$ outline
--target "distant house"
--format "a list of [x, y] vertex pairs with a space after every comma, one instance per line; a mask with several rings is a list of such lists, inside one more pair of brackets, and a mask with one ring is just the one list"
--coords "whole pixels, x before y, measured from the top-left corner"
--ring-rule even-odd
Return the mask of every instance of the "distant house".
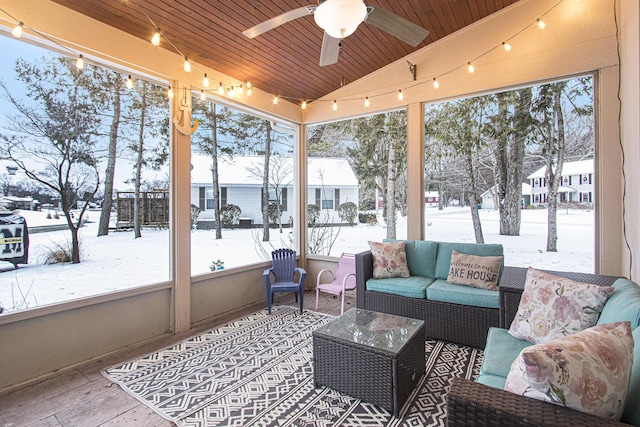
[[425, 192], [425, 197], [424, 201], [426, 205], [433, 207], [434, 207], [438, 206], [439, 202], [439, 193], [436, 191], [427, 191], [429, 192]]
[[[481, 205], [483, 209], [495, 209], [497, 208], [495, 204], [496, 186], [495, 186], [481, 194]], [[532, 189], [530, 185], [526, 183], [521, 183], [521, 206], [525, 207], [531, 204], [531, 193]]]
[[[593, 159], [574, 162], [565, 162], [563, 165], [561, 183], [558, 192], [558, 202], [594, 203], [594, 164]], [[547, 189], [545, 176], [546, 166], [539, 169], [527, 177], [532, 188], [531, 197], [532, 197], [531, 204], [536, 205], [547, 203], [548, 199]]]
[[0, 206], [6, 209], [11, 210], [15, 209], [28, 210], [36, 210], [41, 203], [31, 197], [4, 196], [0, 197], [0, 198]]
[[[225, 157], [218, 158], [220, 199], [221, 205], [234, 204], [241, 208], [241, 224], [262, 224], [262, 193], [264, 162], [264, 156], [234, 156], [233, 158]], [[337, 211], [341, 204], [349, 201], [358, 204], [358, 181], [346, 158], [308, 158], [307, 195], [308, 204], [316, 204], [325, 212], [329, 212], [329, 221], [339, 222]], [[198, 219], [199, 227], [214, 226], [213, 188], [211, 170], [211, 158], [206, 155], [193, 154], [191, 161], [191, 203], [201, 209]], [[294, 208], [293, 191], [294, 175], [293, 158], [274, 156], [270, 160], [271, 176], [269, 190], [269, 201], [277, 200], [275, 185], [277, 183], [283, 208], [282, 220], [285, 224], [293, 214]]]

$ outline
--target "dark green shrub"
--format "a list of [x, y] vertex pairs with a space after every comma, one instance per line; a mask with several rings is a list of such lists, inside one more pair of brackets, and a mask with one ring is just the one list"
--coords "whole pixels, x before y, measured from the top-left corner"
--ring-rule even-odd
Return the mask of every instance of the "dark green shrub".
[[283, 206], [274, 201], [270, 201], [269, 203], [268, 214], [269, 224], [275, 224], [275, 225], [279, 224], [280, 218], [283, 212]]
[[309, 204], [308, 207], [307, 213], [308, 225], [313, 225], [319, 219], [321, 210], [319, 206], [314, 204]]
[[190, 212], [191, 228], [192, 230], [196, 228], [197, 222], [198, 217], [201, 211], [199, 207], [191, 203], [190, 208]]
[[377, 219], [375, 214], [369, 213], [361, 213], [358, 215], [359, 221], [360, 223], [372, 225], [377, 223]]
[[233, 227], [233, 225], [238, 223], [239, 218], [242, 212], [239, 206], [232, 204], [227, 204], [222, 206], [220, 210], [222, 224], [226, 227]]
[[356, 204], [352, 202], [345, 202], [339, 206], [338, 210], [338, 214], [342, 222], [346, 222], [350, 225], [354, 225], [358, 209]]

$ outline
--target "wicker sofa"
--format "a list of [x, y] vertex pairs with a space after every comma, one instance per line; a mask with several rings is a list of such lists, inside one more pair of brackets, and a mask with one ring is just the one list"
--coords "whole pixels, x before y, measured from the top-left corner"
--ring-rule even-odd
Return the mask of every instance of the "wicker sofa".
[[615, 290], [608, 300], [598, 320], [598, 324], [627, 320], [631, 322], [635, 343], [634, 360], [629, 391], [625, 404], [625, 411], [621, 422], [615, 422], [542, 401], [522, 396], [502, 390], [512, 362], [523, 348], [531, 344], [511, 336], [506, 331], [515, 317], [524, 287], [527, 269], [511, 267], [506, 267], [503, 272], [500, 284], [501, 328], [490, 328], [484, 354], [483, 364], [480, 376], [476, 382], [459, 378], [455, 378], [447, 395], [447, 426], [468, 426], [472, 425], [493, 426], [517, 426], [620, 425], [630, 424], [640, 426], [640, 343], [640, 287], [626, 279], [617, 277], [591, 274], [550, 271], [551, 273], [583, 282], [606, 286], [614, 286]]
[[[407, 262], [411, 277], [380, 280], [373, 279], [373, 258], [370, 250], [356, 254], [356, 291], [357, 307], [365, 309], [424, 320], [426, 337], [437, 340], [447, 341], [484, 349], [489, 328], [500, 326], [500, 299], [499, 292], [446, 283], [453, 250], [468, 254], [494, 256], [503, 254], [503, 246], [495, 244], [478, 244], [407, 240], [406, 245]], [[455, 299], [461, 296], [464, 300]]]

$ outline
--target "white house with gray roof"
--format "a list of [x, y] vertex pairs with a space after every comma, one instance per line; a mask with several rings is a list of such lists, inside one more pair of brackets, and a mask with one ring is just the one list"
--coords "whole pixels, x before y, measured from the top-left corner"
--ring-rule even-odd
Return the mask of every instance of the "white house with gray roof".
[[[241, 210], [241, 224], [262, 224], [262, 193], [264, 162], [264, 155], [249, 156], [219, 157], [218, 162], [221, 205], [232, 204], [239, 206]], [[307, 194], [308, 204], [316, 204], [329, 214], [328, 221], [340, 222], [337, 212], [340, 204], [350, 201], [358, 205], [358, 181], [346, 158], [308, 158]], [[213, 190], [211, 169], [212, 163], [210, 156], [199, 154], [193, 154], [191, 160], [191, 203], [201, 209], [198, 221], [199, 227], [214, 225]], [[282, 222], [286, 223], [293, 215], [294, 205], [293, 188], [294, 176], [293, 157], [270, 156], [269, 199], [275, 202], [277, 186], [283, 208]]]
[[[558, 198], [560, 202], [594, 203], [594, 194], [595, 183], [594, 176], [594, 163], [593, 159], [586, 160], [571, 162], [564, 162], [562, 170], [562, 180], [558, 192]], [[531, 174], [527, 178], [531, 186], [531, 204], [536, 205], [543, 204], [548, 202], [548, 198], [545, 174], [546, 170], [546, 165]]]

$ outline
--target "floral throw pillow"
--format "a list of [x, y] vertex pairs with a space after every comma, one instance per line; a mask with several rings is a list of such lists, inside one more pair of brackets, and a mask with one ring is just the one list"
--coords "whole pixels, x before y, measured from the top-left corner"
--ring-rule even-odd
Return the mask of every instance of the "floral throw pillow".
[[597, 325], [573, 335], [523, 349], [512, 365], [505, 384], [505, 390], [522, 395], [564, 406], [601, 417], [618, 421], [624, 410], [624, 404], [628, 389], [633, 361], [634, 342], [629, 321]]
[[543, 343], [563, 336], [567, 336], [583, 330], [594, 325], [606, 301], [615, 288], [606, 287], [578, 282], [534, 269], [529, 267], [527, 274], [524, 289], [516, 315], [508, 333], [516, 337], [535, 343]]
[[405, 241], [399, 242], [390, 242], [386, 243], [376, 242], [368, 242], [370, 247], [373, 259], [373, 278], [377, 279], [395, 277], [411, 277], [407, 265]]
[[446, 282], [456, 284], [465, 285], [488, 290], [498, 290], [497, 284], [501, 266], [504, 258], [503, 256], [480, 256], [465, 254], [454, 250], [452, 251], [449, 274]]

